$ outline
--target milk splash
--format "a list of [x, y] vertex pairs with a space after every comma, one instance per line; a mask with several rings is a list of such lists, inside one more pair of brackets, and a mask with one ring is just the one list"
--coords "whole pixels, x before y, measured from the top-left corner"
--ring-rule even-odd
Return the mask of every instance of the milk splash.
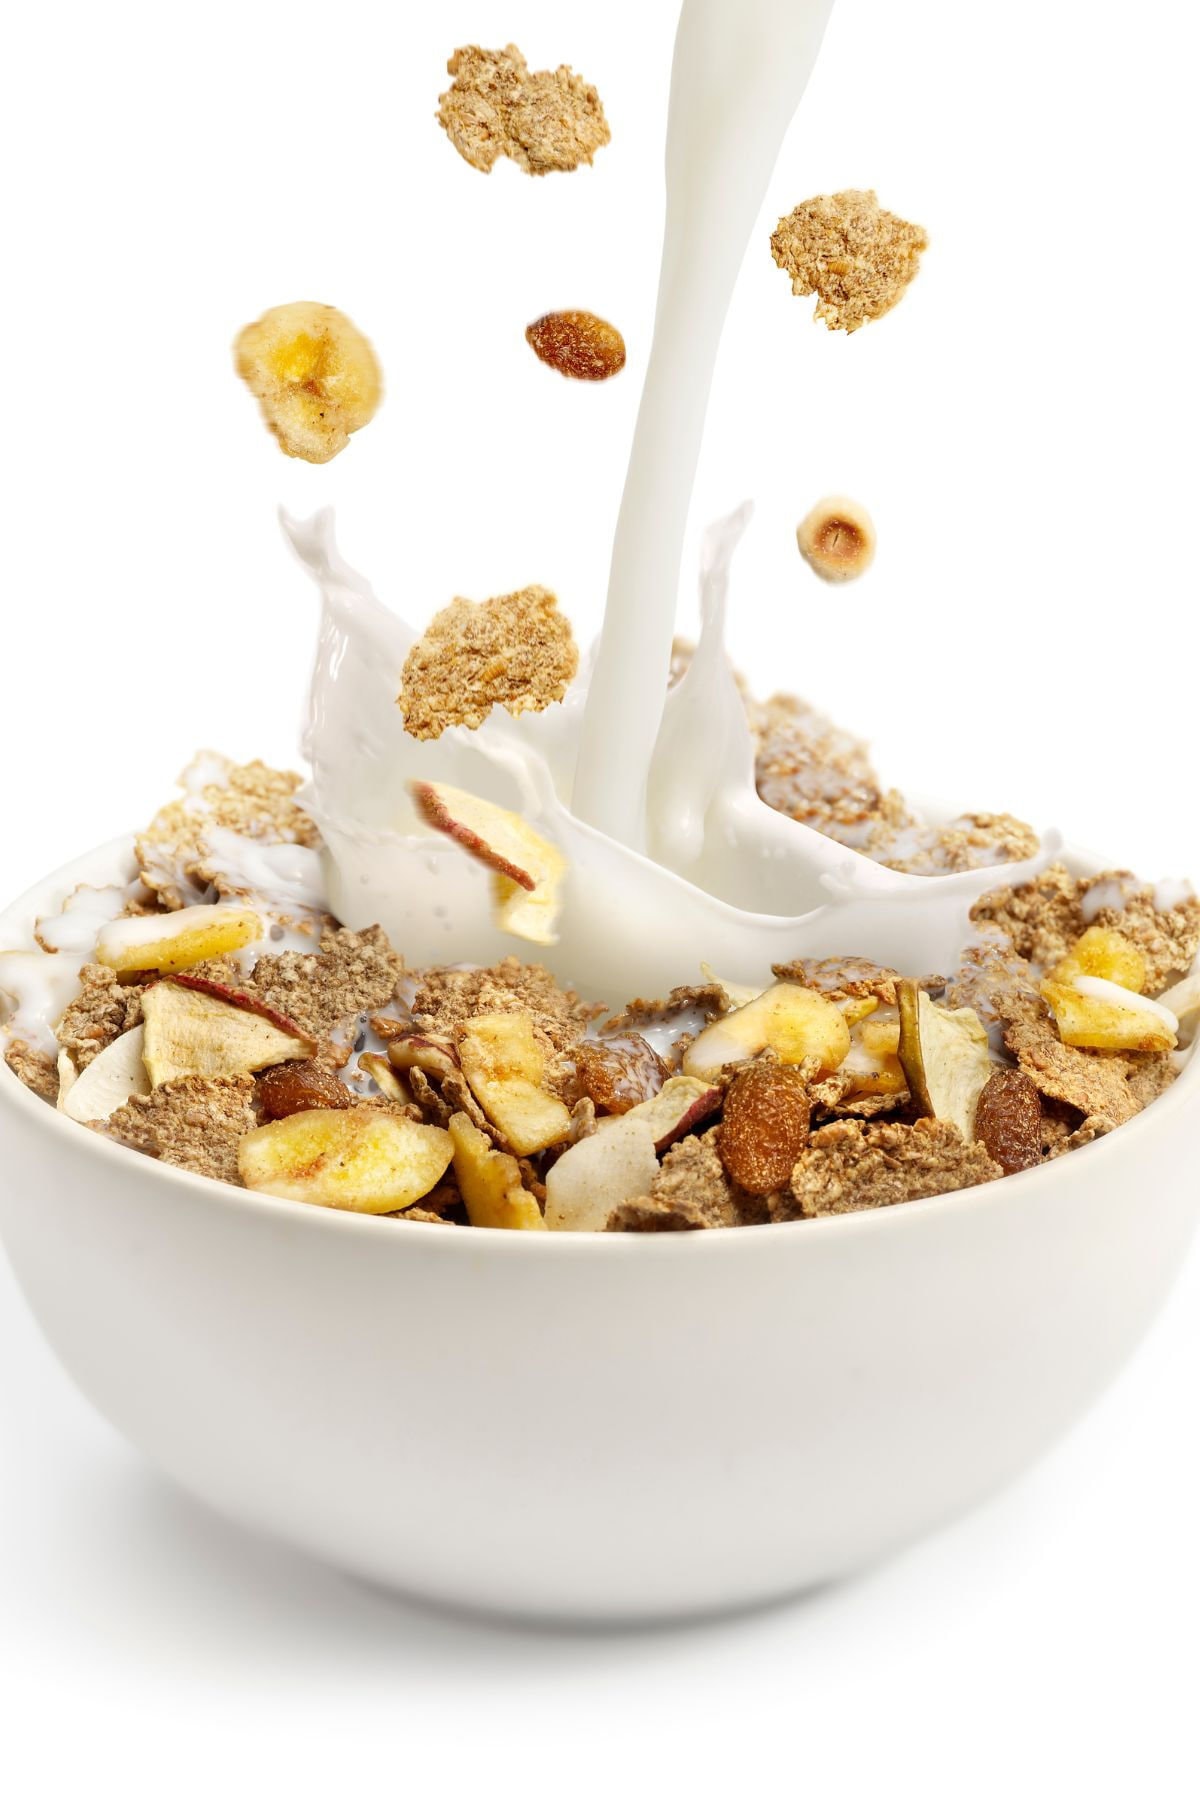
[[711, 529], [704, 543], [701, 578], [702, 636], [689, 670], [667, 691], [681, 548], [720, 335], [740, 262], [786, 129], [815, 60], [833, 0], [684, 0], [676, 48], [668, 130], [666, 224], [656, 330], [614, 546], [608, 605], [599, 646], [561, 705], [515, 718], [496, 708], [478, 731], [450, 730], [433, 743], [408, 737], [396, 701], [400, 671], [415, 635], [339, 557], [330, 513], [284, 526], [323, 594], [322, 626], [305, 743], [313, 774], [307, 801], [325, 837], [331, 905], [353, 927], [380, 922], [413, 963], [493, 959], [522, 949], [494, 927], [488, 874], [417, 818], [408, 793], [412, 780], [446, 781], [522, 813], [557, 843], [569, 862], [557, 945], [537, 954], [557, 975], [606, 1000], [693, 982], [706, 961], [732, 982], [762, 987], [777, 960], [854, 953], [916, 973], [951, 970], [970, 935], [970, 906], [998, 882], [1027, 880], [1053, 857], [1057, 839], [1028, 863], [935, 878], [896, 873], [767, 807], [755, 790], [752, 732], [724, 650], [724, 623], [734, 551], [751, 515], [747, 505]]

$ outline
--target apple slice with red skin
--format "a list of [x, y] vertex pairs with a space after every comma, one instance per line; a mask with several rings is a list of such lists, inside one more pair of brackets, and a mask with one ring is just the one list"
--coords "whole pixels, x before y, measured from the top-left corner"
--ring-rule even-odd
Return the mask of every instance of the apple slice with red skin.
[[621, 1116], [643, 1120], [653, 1133], [656, 1152], [660, 1154], [720, 1109], [722, 1102], [722, 1090], [694, 1077], [680, 1076], [667, 1080], [658, 1094]]

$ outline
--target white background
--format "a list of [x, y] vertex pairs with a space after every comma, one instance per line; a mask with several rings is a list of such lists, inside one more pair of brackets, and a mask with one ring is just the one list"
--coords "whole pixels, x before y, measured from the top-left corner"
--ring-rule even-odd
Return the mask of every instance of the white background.
[[[7, 895], [92, 843], [145, 820], [197, 745], [291, 760], [314, 630], [314, 597], [281, 545], [273, 509], [337, 504], [345, 552], [417, 623], [457, 592], [479, 598], [533, 581], [554, 586], [586, 640], [601, 616], [609, 542], [653, 315], [673, 0], [478, 0], [427, 7], [216, 0], [202, 8], [118, 3], [27, 7], [8, 25], [1, 124], [9, 275], [4, 293], [3, 890]], [[1179, 0], [1011, 0], [1001, 9], [945, 0], [839, 0], [822, 58], [755, 229], [719, 368], [692, 529], [752, 493], [760, 510], [736, 571], [733, 650], [759, 688], [791, 684], [873, 738], [889, 778], [973, 808], [1011, 808], [1154, 875], [1200, 870], [1192, 753], [1198, 627], [1191, 541], [1196, 368], [1192, 86], [1199, 32]], [[65, 1387], [4, 1273], [0, 1290], [0, 1779], [14, 1795], [368, 1792], [1192, 1795], [1200, 1470], [1195, 1449], [1200, 1270], [1194, 1259], [1152, 1340], [1103, 1407], [1035, 1475], [993, 1507], [861, 1582], [770, 1614], [683, 1632], [572, 1638], [486, 1627], [405, 1608], [236, 1534], [161, 1487]], [[283, 460], [230, 369], [230, 339], [266, 306], [303, 296], [343, 306], [376, 342], [389, 389], [379, 418], [325, 469]], [[454, 44], [512, 38], [538, 67], [567, 59], [601, 87], [614, 135], [592, 171], [533, 182], [505, 164], [486, 180], [457, 159], [431, 118]], [[933, 243], [898, 311], [850, 339], [824, 332], [769, 259], [769, 228], [802, 197], [855, 184], [927, 226]], [[817, 495], [842, 489], [864, 501], [880, 529], [875, 571], [844, 593], [819, 586], [796, 557], [793, 526]], [[603, 388], [564, 383], [534, 361], [521, 335], [529, 317], [571, 304], [599, 310], [626, 332], [629, 369]]]

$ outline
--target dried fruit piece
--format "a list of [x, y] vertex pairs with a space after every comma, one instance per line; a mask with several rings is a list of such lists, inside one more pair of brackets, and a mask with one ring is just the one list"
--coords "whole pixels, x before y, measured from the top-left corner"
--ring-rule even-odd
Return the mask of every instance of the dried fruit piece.
[[965, 1140], [972, 1140], [978, 1099], [992, 1072], [987, 1030], [970, 1008], [950, 1010], [935, 1005], [914, 981], [902, 981], [896, 990], [900, 1024], [898, 1054], [913, 1101], [927, 1116], [955, 1125]]
[[513, 1156], [495, 1150], [486, 1136], [474, 1126], [466, 1114], [457, 1113], [449, 1120], [449, 1133], [452, 1144], [455, 1176], [472, 1226], [477, 1228], [543, 1230], [546, 1226], [535, 1197], [522, 1184], [520, 1167]]
[[866, 509], [853, 500], [843, 496], [830, 496], [819, 501], [797, 527], [797, 541], [801, 555], [817, 575], [826, 581], [839, 582], [854, 579], [869, 568], [874, 558], [876, 545], [875, 529]]
[[774, 1063], [758, 1063], [737, 1076], [729, 1088], [717, 1141], [718, 1152], [727, 1175], [739, 1186], [754, 1195], [763, 1196], [784, 1188], [809, 1136], [811, 1109], [806, 1083], [798, 1070]]
[[238, 1166], [245, 1187], [278, 1197], [343, 1210], [378, 1214], [398, 1212], [414, 1204], [438, 1185], [451, 1161], [453, 1145], [447, 1131], [413, 1122], [370, 1105], [344, 1110], [322, 1109], [295, 1113], [249, 1132], [239, 1145]]
[[1118, 931], [1110, 927], [1095, 925], [1085, 931], [1072, 946], [1067, 956], [1050, 971], [1047, 980], [1059, 984], [1071, 984], [1080, 976], [1100, 978], [1139, 994], [1145, 991], [1147, 973], [1146, 959], [1140, 950]]
[[263, 922], [256, 912], [232, 906], [206, 904], [186, 907], [170, 913], [121, 918], [102, 926], [96, 939], [95, 961], [122, 974], [151, 971], [169, 974], [234, 952], [263, 937]]
[[[842, 1003], [842, 1009], [851, 1025], [851, 1047], [837, 1074], [843, 1083], [843, 1098], [847, 1100], [900, 1095], [907, 1091], [907, 1078], [899, 1058], [900, 1027], [898, 1014], [894, 1006], [882, 1007], [865, 996]], [[871, 1009], [851, 1023], [851, 1009], [856, 1011], [864, 1006]]]
[[1037, 1088], [1029, 1076], [1018, 1069], [995, 1069], [980, 1094], [975, 1117], [975, 1136], [1006, 1175], [1039, 1165], [1042, 1159], [1042, 1106]]
[[564, 376], [585, 381], [604, 381], [621, 371], [627, 359], [623, 335], [612, 325], [589, 311], [568, 310], [546, 314], [526, 327], [526, 340], [540, 360]]
[[571, 1116], [567, 1107], [545, 1088], [546, 1059], [527, 1014], [494, 1014], [476, 1017], [464, 1028], [458, 1045], [462, 1069], [480, 1106], [518, 1156], [530, 1156], [564, 1140], [571, 1130]]
[[267, 1071], [258, 1081], [258, 1099], [268, 1119], [282, 1119], [307, 1110], [346, 1108], [353, 1104], [353, 1096], [332, 1071], [311, 1060], [276, 1065]]
[[460, 1072], [461, 1062], [457, 1048], [451, 1039], [433, 1036], [410, 1030], [404, 1032], [389, 1042], [387, 1055], [393, 1068], [403, 1071], [417, 1069], [441, 1079]]
[[107, 1119], [135, 1095], [147, 1095], [151, 1090], [151, 1082], [144, 1060], [144, 1027], [138, 1026], [115, 1039], [88, 1063], [85, 1069], [63, 1089], [60, 1082], [60, 1109], [71, 1119], [84, 1123]]
[[1175, 1016], [1181, 1024], [1194, 1022], [1194, 1015], [1200, 1011], [1200, 965], [1196, 966], [1187, 976], [1158, 996], [1159, 1003]]
[[580, 1094], [592, 1101], [597, 1111], [606, 1114], [625, 1114], [650, 1099], [660, 1090], [667, 1075], [666, 1065], [643, 1036], [631, 1033], [627, 1035], [584, 1040], [575, 1051], [575, 1067]]
[[537, 944], [554, 944], [561, 888], [568, 864], [557, 847], [539, 835], [518, 815], [447, 784], [413, 783], [411, 789], [416, 806], [429, 824], [458, 843], [467, 853], [493, 871], [497, 927]]
[[511, 43], [501, 50], [489, 50], [473, 45], [457, 48], [447, 64], [454, 85], [440, 97], [438, 118], [458, 153], [474, 168], [488, 173], [501, 156], [509, 156], [530, 176], [575, 169], [582, 163], [591, 163], [596, 150], [609, 142], [610, 132], [597, 90], [563, 64], [557, 70], [530, 72], [519, 49]]
[[706, 1028], [686, 1050], [683, 1060], [683, 1073], [702, 1078], [716, 1074], [728, 1064], [743, 1061], [766, 1049], [773, 1050], [782, 1063], [792, 1065], [810, 1063], [818, 1073], [828, 1073], [840, 1066], [850, 1047], [850, 1032], [842, 1013], [833, 1003], [812, 989], [786, 982], [777, 983], [743, 1007], [720, 1018]]
[[556, 596], [544, 587], [532, 586], [478, 603], [459, 597], [437, 614], [405, 658], [398, 701], [407, 734], [422, 740], [437, 739], [449, 726], [479, 727], [496, 704], [516, 716], [561, 702], [578, 669], [578, 652], [569, 622], [559, 611]]
[[652, 1128], [645, 1119], [629, 1114], [571, 1147], [556, 1161], [546, 1177], [547, 1193], [545, 1223], [550, 1231], [603, 1231], [613, 1210], [625, 1202], [647, 1194], [659, 1171]]
[[814, 317], [824, 321], [830, 330], [854, 331], [887, 313], [899, 300], [918, 271], [920, 254], [929, 244], [924, 230], [881, 208], [873, 190], [848, 190], [807, 200], [780, 221], [770, 241], [775, 262], [790, 276], [794, 295], [818, 295]]
[[358, 1057], [358, 1066], [368, 1074], [383, 1096], [400, 1104], [408, 1104], [413, 1097], [403, 1077], [399, 1076], [386, 1057], [372, 1052], [364, 1052]]
[[350, 436], [373, 418], [382, 396], [382, 373], [371, 343], [346, 315], [330, 305], [305, 301], [274, 307], [240, 333], [235, 345], [236, 370], [259, 400], [265, 421], [285, 454], [317, 464], [328, 462], [346, 447]]
[[1071, 1047], [1094, 1050], [1154, 1052], [1174, 1049], [1178, 1041], [1178, 1019], [1164, 1005], [1112, 982], [1084, 974], [1067, 983], [1047, 979], [1040, 990], [1050, 1006], [1063, 1043]]
[[661, 1154], [720, 1109], [723, 1097], [722, 1090], [705, 1081], [690, 1076], [674, 1076], [667, 1080], [658, 1094], [637, 1106], [624, 1116], [644, 1120], [650, 1127], [657, 1152]]
[[179, 980], [163, 980], [146, 990], [142, 1001], [145, 1026], [144, 1058], [153, 1088], [186, 1076], [214, 1077], [256, 1072], [273, 1064], [302, 1060], [312, 1055], [316, 1043], [285, 1020], [259, 1009], [252, 996], [238, 995], [215, 984], [184, 977]]

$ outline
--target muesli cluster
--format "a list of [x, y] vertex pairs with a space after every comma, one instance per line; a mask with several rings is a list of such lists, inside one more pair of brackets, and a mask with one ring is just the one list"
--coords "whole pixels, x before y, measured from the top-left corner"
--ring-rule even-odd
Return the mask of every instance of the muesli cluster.
[[[706, 968], [694, 985], [611, 1009], [584, 1001], [534, 960], [413, 969], [380, 929], [348, 931], [322, 900], [319, 834], [298, 798], [301, 777], [205, 754], [183, 776], [183, 790], [136, 839], [128, 881], [78, 890], [36, 928], [38, 949], [0, 955], [0, 994], [7, 996], [6, 1062], [20, 1080], [78, 1124], [166, 1163], [280, 1198], [423, 1223], [530, 1230], [656, 1232], [795, 1221], [895, 1204], [999, 1179], [1088, 1144], [1129, 1120], [1170, 1085], [1200, 1008], [1200, 901], [1183, 885], [1148, 887], [1122, 871], [1079, 879], [1057, 864], [1023, 887], [998, 887], [974, 907], [974, 935], [955, 970], [898, 972], [855, 956], [778, 963], [758, 988], [734, 987]], [[928, 874], [1005, 863], [1036, 850], [1036, 835], [1009, 815], [974, 814], [931, 828], [877, 778], [864, 748], [797, 699], [746, 700], [758, 743], [758, 789], [767, 803], [892, 867]], [[406, 719], [423, 738], [505, 703], [514, 711], [553, 705], [573, 670], [573, 644], [544, 589], [480, 605], [458, 600], [417, 647], [403, 672]], [[427, 821], [492, 870], [497, 921], [525, 944], [551, 943], [562, 855], [519, 817], [453, 788], [424, 783], [414, 796]], [[534, 618], [550, 647], [551, 677], [524, 682], [516, 641]], [[677, 646], [675, 677], [687, 666], [687, 646]]]

